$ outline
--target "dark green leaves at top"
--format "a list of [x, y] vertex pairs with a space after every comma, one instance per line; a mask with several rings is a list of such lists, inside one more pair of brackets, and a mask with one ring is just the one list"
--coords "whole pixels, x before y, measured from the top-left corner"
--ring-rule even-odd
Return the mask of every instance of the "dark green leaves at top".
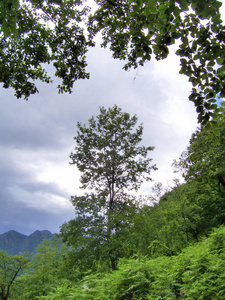
[[[186, 75], [193, 86], [189, 99], [194, 102], [198, 115], [198, 121], [203, 124], [217, 114], [217, 109], [212, 109], [212, 106], [200, 105], [201, 99], [208, 104], [216, 99], [208, 99], [208, 90], [212, 90], [220, 97], [225, 97], [225, 75], [224, 71], [225, 59], [225, 39], [224, 26], [221, 19], [220, 12], [221, 2], [216, 0], [120, 0], [116, 1], [96, 0], [97, 8], [92, 16], [89, 10], [83, 5], [83, 1], [70, 0], [61, 2], [60, 0], [48, 1], [27, 0], [18, 7], [18, 0], [5, 0], [0, 2], [0, 22], [1, 28], [0, 53], [1, 57], [0, 72], [0, 80], [5, 88], [13, 87], [18, 98], [23, 96], [27, 98], [32, 94], [38, 91], [33, 81], [39, 79], [47, 83], [51, 82], [43, 67], [43, 63], [53, 63], [56, 70], [55, 75], [61, 79], [62, 83], [58, 86], [59, 92], [72, 92], [74, 82], [79, 79], [90, 78], [86, 70], [87, 65], [85, 55], [89, 47], [94, 45], [94, 37], [100, 31], [102, 35], [102, 47], [109, 46], [114, 58], [120, 59], [125, 61], [124, 69], [127, 70], [132, 67], [142, 66], [154, 56], [157, 60], [166, 59], [169, 54], [170, 48], [177, 41], [178, 48], [176, 53], [181, 59], [181, 66], [180, 73]], [[84, 31], [84, 17], [88, 18], [88, 38]], [[37, 46], [33, 43], [37, 39]]]
[[179, 0], [175, 2], [179, 3], [179, 5], [182, 11], [187, 11], [189, 8], [190, 2], [187, 0]]
[[[158, 1], [154, 0], [148, 1], [143, 1], [131, 0], [129, 1], [118, 1], [114, 10], [108, 10], [107, 1], [98, 2], [99, 8], [91, 20], [97, 22], [95, 29], [97, 31], [102, 31], [104, 47], [109, 44], [115, 58], [126, 60], [125, 66], [125, 70], [142, 65], [154, 55], [157, 60], [165, 59], [169, 53], [169, 48], [177, 39], [179, 42], [179, 47], [176, 53], [181, 59], [181, 68], [180, 73], [188, 76], [189, 80], [193, 85], [193, 89], [190, 95], [189, 99], [194, 102], [198, 115], [198, 122], [205, 123], [217, 114], [217, 110], [208, 105], [208, 109], [204, 106], [199, 106], [199, 99], [203, 98], [204, 102], [212, 102], [215, 98], [209, 100], [207, 90], [214, 90], [216, 94], [223, 97], [224, 92], [224, 74], [223, 69], [225, 48], [224, 44], [225, 40], [224, 28], [219, 11], [222, 2], [215, 0], [188, 0]], [[220, 65], [220, 69], [216, 73], [216, 66], [217, 60]], [[126, 39], [120, 39], [121, 35], [126, 35]], [[118, 21], [123, 19], [123, 23]]]
[[78, 123], [78, 134], [75, 138], [76, 144], [75, 152], [70, 155], [73, 162], [83, 174], [81, 178], [82, 186], [99, 189], [102, 185], [106, 187], [113, 185], [116, 191], [122, 188], [129, 188], [138, 189], [141, 183], [143, 178], [149, 179], [150, 170], [155, 167], [150, 166], [151, 159], [146, 158], [148, 151], [153, 150], [153, 147], [141, 147], [137, 146], [141, 139], [143, 129], [142, 124], [134, 131], [137, 120], [136, 116], [130, 117], [129, 113], [122, 113], [121, 109], [115, 106], [107, 111], [105, 108], [99, 108], [101, 113], [96, 119], [92, 117], [89, 121], [89, 127]]
[[17, 32], [13, 35], [6, 35], [2, 27], [0, 34], [0, 54], [1, 58], [0, 65], [0, 82], [2, 82], [4, 88], [13, 87], [17, 98], [23, 97], [26, 99], [32, 94], [39, 92], [34, 82], [38, 79], [49, 84], [51, 81], [44, 68], [44, 64], [48, 63], [52, 63], [55, 68], [55, 75], [63, 81], [58, 87], [60, 93], [65, 92], [72, 92], [73, 85], [76, 80], [89, 78], [89, 73], [86, 72], [86, 57], [87, 47], [92, 43], [88, 43], [83, 31], [83, 27], [79, 25], [89, 10], [84, 7], [79, 7], [80, 1], [72, 0], [68, 0], [59, 5], [54, 2], [38, 1], [24, 1], [16, 11], [16, 23]]
[[19, 0], [2, 0], [0, 3], [0, 31], [2, 31], [6, 37], [12, 34], [17, 34], [17, 19], [18, 15], [17, 13], [19, 6]]

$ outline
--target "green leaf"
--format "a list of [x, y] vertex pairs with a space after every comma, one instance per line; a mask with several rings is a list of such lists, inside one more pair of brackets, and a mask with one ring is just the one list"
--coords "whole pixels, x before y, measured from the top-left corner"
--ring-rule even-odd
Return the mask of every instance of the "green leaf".
[[174, 16], [175, 14], [175, 17], [179, 17], [181, 10], [178, 6], [175, 6], [174, 10], [173, 11]]
[[215, 97], [215, 92], [208, 92], [206, 96], [206, 99], [210, 99], [214, 97]]
[[208, 67], [207, 65], [207, 70], [211, 72], [215, 70], [214, 69], [213, 67]]
[[145, 54], [144, 53], [143, 49], [140, 48], [136, 50], [137, 56], [137, 57], [141, 57]]
[[13, 0], [13, 5], [17, 10], [19, 7], [19, 0]]
[[199, 113], [203, 113], [204, 109], [202, 105], [198, 106], [197, 105], [196, 111]]
[[211, 29], [214, 33], [218, 33], [219, 29], [218, 25], [214, 23], [212, 24], [211, 25]]
[[210, 110], [214, 110], [218, 108], [217, 104], [214, 104], [210, 105]]
[[139, 9], [139, 5], [133, 5], [132, 7], [135, 13], [139, 12], [140, 8]]
[[180, 6], [183, 11], [187, 11], [189, 8], [189, 2], [185, 0], [178, 0], [180, 1], [176, 1], [180, 4]]
[[6, 23], [4, 21], [1, 25], [1, 29], [4, 33], [6, 37], [10, 35], [10, 29]]
[[223, 66], [217, 69], [217, 74], [219, 75], [223, 73], [224, 71], [225, 73], [225, 65], [223, 65]]
[[187, 65], [187, 60], [185, 58], [181, 58], [180, 60], [182, 65]]
[[211, 67], [215, 65], [215, 61], [213, 60], [209, 61], [209, 63], [207, 65], [207, 67]]
[[222, 2], [220, 1], [213, 1], [212, 7], [213, 6], [216, 10], [220, 10], [218, 9], [222, 6]]
[[216, 59], [217, 63], [220, 65], [224, 64], [224, 58], [219, 58], [221, 57], [217, 58]]
[[193, 86], [197, 86], [198, 85], [198, 81], [195, 77], [194, 80], [192, 82]]

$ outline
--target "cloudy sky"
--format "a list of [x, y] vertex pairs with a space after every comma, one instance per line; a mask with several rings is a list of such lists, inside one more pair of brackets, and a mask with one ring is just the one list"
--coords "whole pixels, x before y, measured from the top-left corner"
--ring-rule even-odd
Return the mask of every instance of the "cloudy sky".
[[[73, 138], [76, 134], [76, 127], [77, 121], [86, 123], [89, 118], [98, 114], [100, 106], [111, 107], [116, 104], [131, 115], [137, 114], [139, 123], [143, 123], [144, 127], [143, 144], [156, 147], [150, 154], [159, 169], [151, 174], [154, 182], [163, 182], [164, 186], [171, 185], [174, 177], [171, 165], [174, 159], [178, 159], [181, 153], [187, 147], [192, 133], [197, 128], [197, 115], [193, 104], [187, 100], [191, 87], [186, 77], [178, 74], [179, 70], [179, 59], [172, 53], [167, 60], [159, 62], [152, 61], [141, 68], [127, 72], [122, 70], [123, 63], [112, 59], [109, 51], [97, 47], [89, 51], [88, 58], [88, 69], [91, 74], [91, 79], [84, 81], [80, 81], [75, 84], [73, 93], [60, 95], [56, 92], [57, 80], [49, 85], [38, 83], [40, 93], [31, 97], [28, 101], [15, 99], [13, 90], [0, 88], [1, 109], [0, 114], [0, 216], [0, 234], [12, 229], [24, 234], [30, 234], [36, 230], [49, 230], [54, 233], [58, 232], [61, 224], [75, 217], [74, 207], [70, 204], [70, 196], [84, 192], [79, 190], [79, 174], [74, 165], [70, 165], [69, 156], [75, 146]], [[145, 184], [140, 192], [151, 195], [151, 184]]]

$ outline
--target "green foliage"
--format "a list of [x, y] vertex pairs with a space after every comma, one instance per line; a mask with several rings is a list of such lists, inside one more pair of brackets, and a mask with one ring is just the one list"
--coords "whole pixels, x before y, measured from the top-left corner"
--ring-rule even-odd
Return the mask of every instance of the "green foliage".
[[223, 226], [212, 233], [209, 238], [198, 244], [188, 249], [178, 257], [178, 266], [183, 264], [183, 266], [186, 261], [185, 266], [177, 270], [182, 273], [182, 279], [180, 276], [182, 287], [182, 291], [185, 295], [185, 299], [223, 299], [225, 294], [225, 290], [223, 281], [225, 273], [224, 272], [224, 248], [223, 246], [225, 238], [225, 231]]
[[[13, 87], [18, 98], [23, 96], [27, 99], [32, 94], [38, 91], [34, 81], [39, 79], [48, 84], [51, 80], [42, 65], [51, 62], [56, 69], [55, 75], [62, 80], [62, 84], [58, 86], [59, 92], [71, 92], [75, 80], [89, 78], [86, 67], [85, 55], [89, 46], [94, 46], [94, 38], [97, 33], [101, 32], [103, 40], [102, 46], [106, 47], [109, 45], [114, 57], [126, 61], [124, 69], [135, 68], [150, 60], [153, 55], [158, 60], [168, 58], [169, 48], [177, 41], [178, 48], [176, 53], [180, 58], [180, 73], [187, 76], [193, 87], [189, 99], [194, 102], [198, 115], [198, 120], [203, 124], [219, 113], [216, 101], [216, 96], [225, 97], [224, 83], [225, 77], [225, 41], [224, 26], [221, 19], [220, 12], [221, 2], [216, 0], [172, 0], [163, 1], [159, 0], [121, 0], [117, 1], [95, 0], [97, 9], [93, 16], [81, 0], [71, 0], [63, 1], [59, 0], [49, 1], [24, 0], [19, 7], [19, 0], [5, 0], [0, 2], [0, 53], [2, 60], [0, 67], [0, 80], [5, 88]], [[84, 33], [84, 17], [88, 18], [88, 39]]]
[[86, 299], [99, 299], [103, 300], [110, 299], [120, 300], [125, 299], [149, 299], [153, 300], [160, 299], [214, 299], [223, 300], [225, 296], [224, 275], [225, 277], [225, 255], [225, 228], [221, 227], [216, 230], [206, 239], [193, 246], [186, 248], [182, 253], [177, 256], [169, 257], [162, 256], [155, 259], [147, 259], [133, 260], [135, 259], [123, 260], [120, 262], [118, 270], [110, 273], [90, 275], [86, 277], [78, 284], [70, 287], [68, 283], [63, 286], [58, 286], [55, 291], [40, 299], [61, 299], [59, 298], [65, 288], [65, 295], [63, 299], [71, 299], [75, 300]]
[[19, 7], [19, 0], [4, 0], [0, 2], [0, 25], [1, 31], [3, 31], [5, 35], [5, 36], [9, 36], [11, 34], [16, 34], [17, 32], [16, 24], [17, 20], [17, 11]]
[[63, 280], [55, 286], [52, 291], [49, 292], [48, 295], [38, 297], [38, 299], [42, 300], [46, 300], [50, 299], [53, 300], [72, 299], [70, 300], [74, 299], [76, 291], [74, 291], [73, 285], [70, 281], [66, 280]]
[[207, 183], [196, 180], [191, 181], [173, 188], [171, 191], [163, 195], [158, 203], [151, 207], [145, 206], [137, 212], [134, 218], [134, 222], [128, 233], [128, 238], [131, 242], [130, 247], [134, 250], [130, 251], [140, 256], [156, 257], [164, 255], [170, 256], [178, 253], [190, 244], [198, 242], [200, 238], [208, 234], [213, 228], [224, 224], [225, 208], [224, 193], [219, 190], [217, 185]]
[[175, 166], [182, 171], [184, 178], [189, 182], [195, 183], [195, 194], [196, 202], [203, 208], [205, 223], [206, 227], [207, 221], [211, 227], [223, 224], [225, 217], [225, 206], [224, 202], [225, 194], [225, 172], [224, 174], [225, 167], [224, 163], [225, 149], [225, 120], [224, 107], [222, 103], [220, 110], [220, 115], [212, 121], [217, 125], [207, 127], [203, 126], [194, 133], [190, 141], [190, 144], [186, 152], [181, 155], [179, 162], [175, 162]]
[[22, 273], [28, 262], [28, 255], [21, 255], [11, 256], [6, 253], [7, 252], [0, 251], [0, 299], [4, 300], [8, 299], [11, 293], [11, 290], [17, 282], [17, 277]]
[[220, 114], [217, 118], [213, 119], [214, 125], [213, 127], [207, 126], [208, 127], [203, 126], [193, 134], [190, 141], [190, 145], [187, 150], [186, 155], [180, 158], [180, 164], [186, 172], [184, 174], [186, 180], [191, 180], [196, 179], [203, 182], [208, 183], [212, 186], [213, 185], [217, 185], [221, 192], [225, 190], [225, 164], [224, 160], [225, 152], [225, 109], [224, 102], [220, 108]]
[[115, 269], [118, 258], [123, 253], [124, 239], [124, 235], [132, 223], [133, 217], [137, 208], [134, 197], [126, 193], [130, 190], [137, 190], [140, 186], [144, 179], [150, 180], [150, 171], [157, 168], [151, 164], [152, 159], [147, 158], [148, 152], [153, 150], [153, 147], [137, 146], [141, 142], [143, 131], [143, 127], [141, 124], [136, 130], [137, 116], [130, 117], [129, 113], [124, 113], [116, 106], [107, 110], [102, 107], [96, 119], [93, 116], [89, 121], [89, 127], [78, 123], [78, 132], [75, 138], [76, 143], [75, 152], [71, 154], [72, 163], [75, 164], [82, 173], [81, 178], [82, 188], [87, 189], [91, 189], [91, 193], [87, 193], [83, 196], [76, 196], [71, 199], [76, 211], [77, 217], [61, 227], [61, 233], [64, 240], [70, 245], [75, 246], [77, 255], [81, 253], [85, 258], [82, 263], [86, 260], [88, 264], [105, 256], [109, 258], [111, 263], [112, 269]]
[[[182, 155], [181, 160], [177, 165], [182, 167], [186, 174], [191, 174], [187, 183], [177, 186], [162, 196], [159, 202], [152, 207], [145, 205], [141, 208], [134, 205], [136, 199], [128, 198], [125, 202], [117, 201], [113, 209], [113, 213], [110, 225], [115, 232], [108, 237], [107, 219], [105, 220], [103, 215], [105, 202], [114, 194], [109, 189], [107, 198], [104, 189], [96, 197], [94, 193], [71, 199], [79, 213], [77, 218], [62, 226], [62, 234], [68, 243], [75, 246], [75, 250], [70, 253], [70, 261], [78, 264], [84, 275], [88, 269], [99, 271], [103, 269], [108, 269], [106, 263], [108, 255], [113, 253], [117, 259], [121, 257], [130, 257], [134, 255], [138, 257], [144, 256], [153, 258], [165, 255], [170, 256], [179, 254], [183, 249], [194, 242], [198, 242], [201, 237], [207, 235], [212, 229], [224, 223], [225, 209], [223, 177], [218, 177], [216, 165], [223, 170], [224, 144], [224, 114], [222, 113], [218, 121], [219, 128], [212, 127], [210, 131], [204, 127], [191, 141], [189, 151]], [[76, 148], [78, 154], [75, 158], [83, 170], [87, 170], [87, 175], [83, 177], [83, 186], [99, 190], [104, 186], [101, 181], [108, 173], [103, 171], [108, 169], [102, 166], [102, 156], [97, 157], [101, 152], [94, 149], [90, 150], [88, 145], [95, 145], [98, 138], [96, 132], [82, 127], [82, 134], [86, 134], [85, 143], [81, 143], [83, 136], [80, 140], [81, 147]], [[104, 138], [99, 136], [100, 145], [104, 150], [105, 145]], [[161, 187], [159, 183], [154, 189], [156, 193], [160, 195]], [[92, 117], [91, 122], [93, 128], [97, 128], [97, 122]], [[93, 161], [100, 162], [100, 169], [97, 169], [97, 165], [92, 164]], [[110, 156], [110, 150], [106, 147], [107, 160]], [[89, 154], [91, 158], [90, 165], [86, 162]], [[94, 182], [91, 175], [96, 176]], [[191, 162], [190, 157], [195, 157]], [[106, 166], [111, 166], [109, 161]], [[124, 201], [124, 193], [121, 197]], [[92, 137], [96, 138], [94, 143]], [[100, 170], [99, 174], [95, 171]]]
[[143, 127], [141, 124], [136, 130], [135, 127], [137, 120], [137, 116], [130, 117], [129, 113], [123, 113], [121, 109], [115, 105], [114, 107], [107, 110], [103, 107], [100, 108], [100, 113], [95, 120], [94, 116], [89, 121], [89, 127], [83, 125], [78, 122], [78, 135], [74, 138], [76, 143], [75, 152], [70, 155], [73, 162], [83, 174], [81, 177], [82, 189], [90, 188], [99, 191], [109, 190], [113, 193], [117, 193], [117, 190], [127, 189], [132, 190], [138, 190], [143, 180], [151, 180], [149, 175], [151, 170], [156, 167], [150, 165], [152, 159], [146, 158], [148, 152], [153, 150], [155, 147], [136, 146], [142, 141]]
[[134, 218], [134, 223], [129, 233], [134, 252], [141, 256], [156, 257], [164, 255], [170, 256], [178, 253], [190, 243], [192, 243], [198, 240], [198, 235], [203, 232], [201, 225], [202, 219], [201, 217], [202, 209], [195, 200], [196, 194], [193, 194], [193, 186], [185, 184], [174, 188], [171, 192], [168, 192], [162, 196], [160, 202], [152, 207], [146, 206], [139, 211]]
[[67, 269], [64, 260], [67, 252], [67, 248], [59, 238], [54, 240], [44, 240], [39, 246], [36, 254], [32, 258], [29, 263], [26, 273], [20, 276], [20, 287], [16, 291], [16, 297], [14, 298], [27, 300], [32, 299], [39, 299], [39, 296], [46, 295], [63, 282], [68, 281], [67, 276], [69, 277], [73, 269]]
[[[17, 1], [5, 0], [0, 3], [2, 19], [0, 34], [0, 54], [1, 58], [0, 69], [0, 81], [5, 89], [11, 87], [15, 90], [15, 94], [17, 98], [23, 97], [26, 99], [32, 94], [39, 92], [34, 81], [38, 79], [49, 84], [51, 80], [42, 65], [52, 63], [55, 68], [55, 76], [61, 79], [62, 83], [58, 87], [59, 93], [66, 92], [71, 93], [74, 82], [78, 79], [82, 79], [89, 78], [89, 74], [85, 71], [86, 65], [85, 54], [87, 50], [87, 46], [92, 44], [87, 42], [80, 24], [87, 12], [87, 8], [80, 9], [81, 1], [73, 0], [62, 1], [58, 6], [52, 1], [34, 1], [24, 0], [16, 10], [9, 10], [10, 5]], [[11, 22], [8, 29], [4, 26]], [[15, 34], [10, 34], [11, 30]]]
[[[220, 225], [224, 223], [225, 209], [223, 177], [222, 172], [224, 161], [224, 107], [222, 106], [217, 126], [210, 129], [203, 127], [193, 135], [188, 150], [175, 165], [185, 174], [187, 182], [176, 186], [162, 196], [162, 185], [156, 184], [153, 191], [160, 200], [151, 207], [145, 204], [137, 205], [137, 198], [124, 193], [141, 185], [141, 171], [133, 183], [134, 174], [129, 178], [129, 165], [135, 170], [144, 171], [156, 168], [150, 165], [151, 160], [144, 164], [149, 148], [136, 146], [141, 141], [142, 125], [135, 130], [136, 116], [132, 118], [115, 106], [107, 111], [102, 107], [100, 115], [89, 120], [89, 127], [79, 124], [75, 152], [71, 154], [72, 160], [83, 173], [81, 179], [82, 187], [92, 191], [82, 196], [71, 197], [77, 213], [76, 218], [61, 226], [61, 235], [68, 245], [43, 243], [38, 253], [31, 262], [29, 271], [20, 277], [15, 289], [12, 289], [12, 299], [69, 299], [114, 299], [118, 300], [131, 299], [214, 299], [223, 300], [225, 296], [225, 227]], [[151, 195], [149, 199], [156, 200]]]
[[[124, 0], [113, 2], [105, 0], [101, 1], [96, 0], [99, 6], [99, 8], [90, 20], [90, 31], [93, 35], [100, 31], [102, 32], [103, 40], [102, 47], [109, 45], [114, 57], [127, 61], [124, 67], [126, 71], [131, 67], [137, 67], [150, 60], [153, 55], [158, 60], [167, 58], [169, 51], [169, 47], [177, 41], [180, 42], [176, 53], [180, 58], [181, 67], [180, 72], [188, 77], [193, 86], [189, 99], [194, 102], [198, 113], [198, 121], [205, 124], [213, 115], [218, 113], [216, 102], [216, 95], [223, 97], [225, 96], [224, 83], [225, 40], [224, 29], [220, 15], [219, 9], [222, 3], [216, 0], [209, 1], [175, 0], [168, 0], [164, 1], [150, 0], [146, 1], [134, 0], [128, 1]], [[215, 68], [216, 64], [219, 64], [219, 69]]]

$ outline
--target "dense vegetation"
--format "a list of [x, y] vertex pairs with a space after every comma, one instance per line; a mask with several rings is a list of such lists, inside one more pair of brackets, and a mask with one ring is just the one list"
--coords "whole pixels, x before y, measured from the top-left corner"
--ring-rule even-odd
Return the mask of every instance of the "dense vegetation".
[[[95, 227], [94, 235], [88, 234], [85, 240], [72, 238], [72, 233], [63, 229], [70, 223], [63, 225], [61, 235], [66, 241], [63, 245], [60, 239], [43, 242], [39, 247], [37, 253], [14, 280], [14, 284], [10, 286], [10, 295], [8, 299], [53, 299], [119, 299], [221, 299], [225, 299], [225, 288], [224, 284], [225, 272], [225, 229], [223, 225], [225, 218], [225, 189], [224, 182], [225, 178], [224, 163], [225, 140], [224, 136], [225, 124], [225, 108], [221, 106], [222, 112], [217, 120], [217, 128], [206, 129], [202, 126], [193, 134], [188, 148], [174, 164], [176, 171], [183, 174], [185, 182], [181, 184], [176, 179], [176, 186], [162, 195], [159, 201], [152, 206], [143, 201], [141, 207], [137, 201], [122, 207], [122, 214], [112, 214], [122, 226], [119, 232], [111, 235], [110, 245], [114, 246], [114, 254], [117, 258], [116, 271], [112, 268], [107, 250], [108, 244], [101, 239], [102, 227]], [[121, 222], [129, 216], [132, 210], [132, 221], [126, 226]], [[82, 219], [78, 218], [75, 224], [82, 223]], [[79, 241], [85, 241], [83, 247]], [[4, 273], [2, 267], [0, 275]], [[102, 240], [98, 245], [97, 240]]]

